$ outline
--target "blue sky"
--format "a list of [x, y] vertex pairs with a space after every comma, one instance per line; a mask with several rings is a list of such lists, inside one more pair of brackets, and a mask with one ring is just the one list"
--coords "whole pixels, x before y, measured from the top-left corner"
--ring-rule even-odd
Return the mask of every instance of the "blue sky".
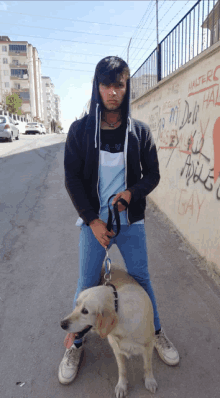
[[[55, 86], [55, 93], [59, 95], [61, 100], [62, 123], [66, 132], [73, 121], [80, 116], [86, 103], [90, 98], [95, 67], [99, 60], [109, 55], [117, 55], [127, 60], [127, 50], [130, 38], [132, 37], [129, 53], [129, 64], [132, 74], [134, 73], [156, 46], [156, 21], [155, 0], [146, 1], [0, 1], [1, 25], [0, 35], [7, 36], [13, 41], [18, 40], [27, 41], [37, 48], [42, 64], [42, 75], [50, 77]], [[159, 0], [159, 40], [163, 39], [166, 35], [197, 1], [194, 0]]]

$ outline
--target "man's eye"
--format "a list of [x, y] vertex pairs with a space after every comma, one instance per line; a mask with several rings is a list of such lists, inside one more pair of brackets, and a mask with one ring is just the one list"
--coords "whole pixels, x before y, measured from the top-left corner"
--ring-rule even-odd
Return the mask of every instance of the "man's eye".
[[85, 308], [83, 308], [81, 312], [83, 314], [88, 314], [89, 313], [87, 309]]

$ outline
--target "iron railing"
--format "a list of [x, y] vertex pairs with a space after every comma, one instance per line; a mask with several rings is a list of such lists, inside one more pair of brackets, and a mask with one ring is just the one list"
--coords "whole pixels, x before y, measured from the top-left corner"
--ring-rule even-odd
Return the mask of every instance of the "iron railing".
[[220, 37], [220, 0], [199, 0], [158, 45], [138, 69], [131, 77], [131, 98], [134, 99], [142, 95], [151, 88], [159, 81], [166, 77], [188, 62], [196, 56], [218, 41]]

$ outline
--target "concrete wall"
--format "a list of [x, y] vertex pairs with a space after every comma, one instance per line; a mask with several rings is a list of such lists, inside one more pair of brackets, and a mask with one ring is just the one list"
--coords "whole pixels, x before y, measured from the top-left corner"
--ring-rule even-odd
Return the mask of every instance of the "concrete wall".
[[172, 221], [188, 241], [208, 260], [216, 264], [216, 270], [220, 274], [220, 86], [220, 42], [208, 49], [169, 77], [160, 82], [154, 89], [138, 99], [132, 102], [132, 117], [146, 122], [151, 128], [157, 147], [160, 166], [161, 178], [160, 184], [150, 196]]

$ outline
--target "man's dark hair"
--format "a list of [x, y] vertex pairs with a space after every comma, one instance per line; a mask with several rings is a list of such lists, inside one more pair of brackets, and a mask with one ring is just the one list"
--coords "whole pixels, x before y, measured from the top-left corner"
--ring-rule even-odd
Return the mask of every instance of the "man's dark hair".
[[96, 67], [95, 76], [96, 76], [98, 80], [98, 84], [102, 83], [108, 86], [112, 83], [115, 83], [119, 81], [122, 75], [126, 75], [128, 79], [130, 76], [130, 71], [128, 66], [126, 62], [122, 59], [116, 56], [108, 56], [100, 61], [97, 65]]

